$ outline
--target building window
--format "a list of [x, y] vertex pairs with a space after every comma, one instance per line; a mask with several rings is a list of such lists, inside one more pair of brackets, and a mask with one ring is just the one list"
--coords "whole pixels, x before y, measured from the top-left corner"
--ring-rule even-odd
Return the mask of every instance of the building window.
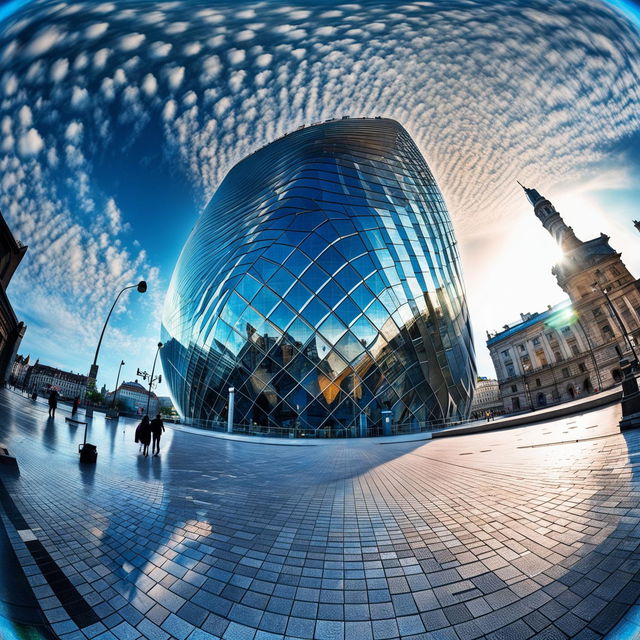
[[523, 344], [519, 344], [521, 345], [518, 345], [520, 352], [526, 352], [526, 349], [524, 345]]
[[584, 362], [582, 362], [578, 365], [580, 373], [581, 372], [586, 372], [586, 367]]
[[558, 351], [554, 351], [554, 358], [556, 362], [559, 362], [563, 360], [563, 358], [560, 352]]
[[535, 337], [532, 342], [534, 346], [539, 346], [540, 344], [540, 339], [539, 337]]
[[613, 333], [611, 328], [610, 325], [606, 324], [601, 327], [601, 330], [604, 340], [609, 340], [613, 338]]
[[537, 387], [541, 387], [541, 382], [540, 378], [536, 378], [535, 382]]
[[501, 355], [505, 358], [509, 357], [509, 351], [507, 350], [503, 350], [501, 353]]
[[507, 375], [508, 377], [512, 377], [516, 375], [515, 372], [515, 370], [512, 363], [508, 363], [506, 366], [507, 371]]
[[511, 391], [515, 393], [516, 391], [517, 393], [517, 385], [511, 385]]
[[527, 371], [531, 370], [531, 361], [528, 355], [526, 355], [521, 357], [521, 362], [523, 370], [523, 371], [527, 372]]
[[564, 378], [569, 378], [570, 376], [569, 368], [565, 367], [566, 368], [562, 368], [562, 374]]
[[573, 355], [576, 356], [580, 354], [580, 352], [577, 343], [573, 338], [572, 340], [568, 341], [568, 344], [570, 348]]
[[561, 330], [563, 334], [568, 335], [566, 334], [571, 334], [571, 328], [567, 326], [564, 327], [563, 326]]
[[542, 349], [536, 349], [536, 356], [539, 362], [540, 366], [545, 366], [548, 364], [545, 353]]
[[594, 318], [597, 318], [601, 316], [602, 314], [602, 309], [599, 307], [594, 308], [592, 311]]

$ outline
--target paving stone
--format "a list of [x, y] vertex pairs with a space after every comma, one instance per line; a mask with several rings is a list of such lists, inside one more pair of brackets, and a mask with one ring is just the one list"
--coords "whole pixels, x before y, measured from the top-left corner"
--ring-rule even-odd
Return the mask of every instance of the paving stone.
[[601, 638], [625, 618], [640, 595], [640, 524], [640, 481], [630, 461], [640, 450], [640, 432], [619, 433], [615, 406], [573, 418], [572, 441], [561, 444], [568, 419], [506, 431], [414, 442], [336, 441], [309, 446], [271, 446], [257, 442], [237, 442], [168, 429], [160, 459], [140, 459], [131, 437], [135, 425], [122, 419], [123, 445], [111, 447], [115, 431], [97, 415], [90, 435], [102, 453], [91, 477], [77, 470], [77, 438], [61, 418], [47, 427], [57, 438], [39, 441], [43, 423], [36, 407], [7, 390], [0, 390], [0, 439], [21, 458], [21, 479], [2, 478], [21, 518], [35, 530], [53, 565], [75, 590], [73, 600], [64, 599], [57, 583], [49, 583], [24, 543], [12, 542], [41, 606], [69, 640], [76, 629], [69, 616], [78, 602], [100, 620], [85, 637], [208, 640], [212, 638], [266, 640], [299, 638], [323, 640], [421, 638], [466, 640], [478, 638]]

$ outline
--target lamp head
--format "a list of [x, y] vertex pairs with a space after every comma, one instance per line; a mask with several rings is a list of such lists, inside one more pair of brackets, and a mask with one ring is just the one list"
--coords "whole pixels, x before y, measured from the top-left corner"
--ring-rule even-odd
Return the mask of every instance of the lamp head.
[[125, 364], [124, 360], [122, 360], [120, 364], [120, 366], [124, 366]]
[[142, 280], [138, 283], [137, 287], [137, 291], [141, 293], [145, 293], [147, 290], [147, 285], [146, 281]]
[[163, 347], [163, 343], [161, 342], [159, 342], [157, 346], [158, 346], [158, 350], [159, 349]]

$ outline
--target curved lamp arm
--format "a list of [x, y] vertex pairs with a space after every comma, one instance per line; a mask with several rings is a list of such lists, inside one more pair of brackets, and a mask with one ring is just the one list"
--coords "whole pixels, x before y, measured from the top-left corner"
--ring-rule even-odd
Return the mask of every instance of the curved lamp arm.
[[94, 367], [97, 363], [97, 360], [102, 341], [108, 322], [113, 311], [119, 299], [123, 292], [127, 290], [132, 288], [136, 288], [141, 293], [146, 292], [147, 288], [147, 283], [143, 280], [136, 284], [127, 286], [122, 289], [118, 294], [110, 310], [102, 329], [97, 347], [94, 358], [93, 365]]

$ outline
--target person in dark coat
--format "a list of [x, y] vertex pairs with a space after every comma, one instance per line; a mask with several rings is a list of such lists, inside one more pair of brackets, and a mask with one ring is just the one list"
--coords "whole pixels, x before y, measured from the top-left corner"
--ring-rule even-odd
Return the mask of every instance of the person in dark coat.
[[50, 418], [55, 418], [55, 413], [57, 406], [57, 392], [55, 389], [51, 389], [48, 397], [49, 413]]
[[149, 418], [145, 415], [140, 423], [136, 429], [135, 436], [135, 442], [140, 442], [143, 447], [143, 454], [145, 457], [148, 456], [148, 448], [151, 441], [151, 430]]
[[160, 441], [161, 435], [165, 430], [165, 428], [162, 420], [160, 414], [157, 414], [155, 418], [150, 422], [150, 427], [153, 439], [152, 450], [152, 455], [159, 455], [160, 447]]
[[72, 414], [72, 417], [76, 415], [79, 407], [80, 401], [80, 400], [79, 396], [76, 396], [73, 402], [71, 416]]

